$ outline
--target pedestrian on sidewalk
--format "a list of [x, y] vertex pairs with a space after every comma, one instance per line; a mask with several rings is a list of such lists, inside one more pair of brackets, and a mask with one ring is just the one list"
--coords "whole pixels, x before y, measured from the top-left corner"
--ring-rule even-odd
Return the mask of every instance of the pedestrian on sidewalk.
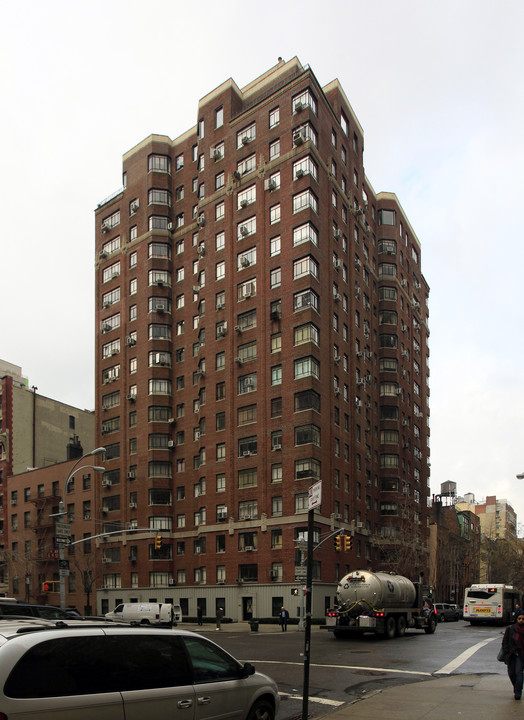
[[199, 626], [202, 626], [203, 624], [203, 610], [201, 604], [197, 605], [197, 621]]
[[281, 626], [283, 632], [287, 631], [287, 626], [289, 618], [289, 613], [286, 608], [282, 605], [279, 618]]
[[507, 666], [508, 675], [513, 685], [515, 700], [521, 700], [523, 688], [524, 658], [524, 609], [519, 612], [515, 623], [507, 627], [503, 637], [502, 644], [504, 655], [504, 661]]
[[217, 608], [216, 619], [216, 630], [221, 630], [221, 622], [224, 616], [224, 611], [222, 607]]

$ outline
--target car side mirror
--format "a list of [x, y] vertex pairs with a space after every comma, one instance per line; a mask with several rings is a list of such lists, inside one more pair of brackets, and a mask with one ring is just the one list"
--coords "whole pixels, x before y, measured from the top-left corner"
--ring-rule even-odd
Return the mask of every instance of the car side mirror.
[[241, 678], [245, 678], [255, 673], [255, 668], [253, 664], [248, 662], [247, 662], [243, 664], [241, 671]]

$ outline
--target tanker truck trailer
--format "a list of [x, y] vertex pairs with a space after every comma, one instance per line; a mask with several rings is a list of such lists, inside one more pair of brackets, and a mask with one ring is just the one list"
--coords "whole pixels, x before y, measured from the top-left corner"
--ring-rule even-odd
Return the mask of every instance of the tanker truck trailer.
[[363, 570], [357, 570], [346, 575], [337, 583], [337, 607], [328, 611], [326, 624], [322, 627], [333, 633], [335, 638], [343, 638], [356, 634], [371, 633], [380, 634], [387, 638], [404, 635], [407, 628], [422, 629], [428, 634], [434, 633], [437, 625], [437, 616], [433, 607], [432, 593], [431, 588], [419, 582], [412, 582], [408, 578], [389, 572], [374, 572]]

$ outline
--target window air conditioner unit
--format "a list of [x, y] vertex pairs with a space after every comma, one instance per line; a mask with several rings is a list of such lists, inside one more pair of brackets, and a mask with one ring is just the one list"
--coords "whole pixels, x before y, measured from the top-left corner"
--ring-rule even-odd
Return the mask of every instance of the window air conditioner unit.
[[233, 176], [235, 180], [239, 180], [241, 179], [241, 175], [239, 171], [237, 170], [236, 169], [233, 173]]
[[225, 302], [221, 300], [216, 303], [216, 309], [219, 310], [224, 308], [225, 306]]
[[197, 251], [198, 255], [202, 258], [205, 254], [205, 246], [206, 245], [202, 244], [198, 246]]
[[111, 480], [106, 478], [102, 480], [102, 487], [108, 487], [112, 486], [112, 482]]
[[337, 354], [335, 355], [334, 356], [334, 362], [338, 364], [340, 362], [341, 358], [341, 356]]
[[219, 327], [217, 330], [217, 337], [222, 337], [226, 335], [226, 328], [224, 327]]
[[175, 441], [171, 440], [170, 439], [167, 443], [167, 447], [170, 449], [171, 449], [175, 448], [176, 444]]
[[166, 309], [166, 308], [165, 304], [157, 304], [155, 308], [156, 312], [160, 313], [164, 313]]
[[252, 452], [248, 450], [246, 450], [241, 454], [245, 457], [247, 457], [252, 455]]
[[111, 563], [111, 559], [109, 558], [103, 557], [102, 559], [102, 563], [105, 564], [109, 564]]
[[342, 237], [342, 231], [339, 229], [335, 229], [333, 232], [334, 237], [338, 239], [338, 238]]
[[334, 392], [335, 396], [337, 396], [338, 397], [341, 393], [340, 388], [335, 388]]
[[108, 332], [112, 330], [112, 326], [110, 324], [106, 323], [102, 323], [101, 330], [103, 333]]
[[265, 180], [264, 185], [264, 189], [271, 192], [277, 188], [277, 184], [275, 180], [271, 178], [269, 178]]
[[333, 265], [335, 270], [339, 270], [342, 266], [342, 261], [337, 259], [333, 261]]
[[163, 287], [164, 285], [164, 281], [162, 278], [158, 278], [155, 280], [155, 284], [159, 287]]
[[365, 353], [365, 357], [368, 359], [373, 359], [373, 352], [371, 351], [366, 351]]
[[15, 500], [11, 500], [11, 505], [16, 505], [17, 503], [17, 501]]
[[171, 221], [167, 223], [167, 228], [169, 232], [173, 232], [175, 229], [175, 224]]
[[205, 219], [204, 215], [200, 215], [197, 219], [197, 224], [199, 227], [203, 227], [205, 224]]
[[100, 250], [99, 253], [99, 258], [101, 259], [105, 259], [107, 256], [107, 252], [106, 254], [105, 250]]
[[89, 520], [91, 519], [91, 515], [90, 513], [86, 513], [83, 515], [83, 519], [85, 520]]
[[102, 434], [107, 434], [109, 431], [109, 426], [105, 424], [102, 424], [102, 426], [101, 430]]
[[249, 204], [248, 200], [246, 199], [242, 199], [240, 203], [240, 207], [243, 208], [247, 207]]
[[282, 444], [279, 442], [275, 442], [272, 446], [272, 450], [275, 451], [281, 450], [282, 448]]
[[211, 148], [210, 151], [210, 157], [216, 161], [222, 159], [222, 154], [220, 150], [216, 148]]
[[253, 546], [245, 546], [245, 551], [253, 551]]
[[136, 344], [136, 340], [134, 337], [128, 336], [125, 339], [125, 344], [128, 346], [133, 346]]
[[335, 514], [334, 517], [335, 520], [341, 520], [342, 518], [341, 514]]
[[246, 135], [242, 137], [242, 144], [245, 145], [249, 144], [251, 142], [251, 138], [247, 135]]
[[303, 169], [301, 168], [296, 170], [296, 178], [299, 179], [303, 177], [304, 175], [305, 174]]
[[137, 507], [137, 503], [135, 502], [130, 502], [129, 504], [129, 508], [134, 509], [138, 508]]
[[193, 288], [193, 292], [198, 293], [200, 292], [201, 286], [199, 285], [194, 285]]
[[249, 230], [247, 226], [246, 225], [242, 225], [241, 227], [240, 225], [240, 234], [245, 237], [245, 236], [249, 235]]
[[171, 586], [171, 587], [176, 585], [176, 583], [175, 579], [172, 578], [168, 580], [168, 585]]
[[134, 480], [136, 477], [136, 472], [134, 471], [128, 471], [126, 477], [130, 480]]
[[357, 398], [355, 402], [356, 407], [358, 408], [362, 407], [362, 402], [361, 400]]
[[401, 286], [403, 287], [407, 287], [407, 283], [408, 284], [406, 279], [402, 279], [400, 282]]
[[246, 378], [245, 382], [244, 383], [246, 387], [253, 387], [254, 383], [254, 380], [251, 378]]
[[239, 356], [235, 358], [235, 362], [239, 364], [240, 365], [244, 364], [243, 363], [243, 361], [241, 357]]
[[270, 571], [270, 578], [273, 579], [278, 579], [279, 576], [278, 571], [274, 570]]
[[241, 326], [237, 325], [234, 328], [237, 333], [242, 333], [242, 329]]
[[132, 202], [130, 206], [130, 209], [132, 213], [136, 212], [139, 208], [139, 202], [140, 201], [136, 200]]
[[302, 102], [301, 101], [297, 101], [295, 104], [294, 109], [295, 112], [300, 112], [303, 110], [304, 106]]
[[336, 302], [340, 302], [341, 300], [342, 299], [340, 294], [338, 293], [337, 292], [334, 296], [334, 299]]
[[293, 142], [295, 146], [299, 146], [303, 144], [305, 140], [304, 134], [300, 131], [298, 131], [293, 134]]
[[136, 395], [131, 393], [129, 393], [128, 395], [127, 393], [126, 399], [131, 402], [135, 402], [136, 400]]
[[102, 224], [101, 228], [103, 232], [107, 232], [109, 231], [111, 227], [109, 223], [106, 221], [105, 220]]

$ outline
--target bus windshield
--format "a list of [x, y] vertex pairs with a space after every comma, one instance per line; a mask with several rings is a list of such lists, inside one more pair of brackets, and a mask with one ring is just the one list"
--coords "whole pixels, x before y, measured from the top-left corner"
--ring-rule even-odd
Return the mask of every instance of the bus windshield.
[[480, 599], [489, 599], [498, 592], [495, 590], [473, 590], [469, 589], [467, 593], [467, 598]]

